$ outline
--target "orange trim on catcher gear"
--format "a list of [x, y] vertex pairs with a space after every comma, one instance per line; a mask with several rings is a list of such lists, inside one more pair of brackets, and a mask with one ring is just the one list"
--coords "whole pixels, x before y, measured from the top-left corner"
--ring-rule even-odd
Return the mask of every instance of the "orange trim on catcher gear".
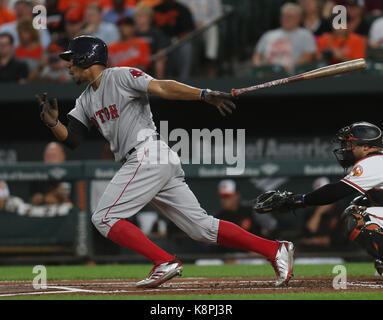
[[344, 178], [340, 180], [342, 180], [343, 181], [358, 189], [360, 191], [364, 193], [364, 194], [368, 193], [366, 191], [354, 183]]
[[361, 231], [357, 229], [355, 229], [350, 233], [349, 238], [350, 242], [354, 242], [354, 241], [359, 235]]

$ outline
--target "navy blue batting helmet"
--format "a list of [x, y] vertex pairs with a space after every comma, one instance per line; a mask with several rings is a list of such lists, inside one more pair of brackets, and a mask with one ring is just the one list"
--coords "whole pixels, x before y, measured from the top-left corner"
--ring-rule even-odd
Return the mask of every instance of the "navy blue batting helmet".
[[106, 43], [102, 40], [94, 36], [82, 35], [75, 38], [69, 42], [68, 50], [60, 54], [61, 58], [69, 62], [72, 57], [73, 61], [73, 65], [83, 68], [87, 68], [95, 64], [107, 66], [108, 55], [108, 51]]

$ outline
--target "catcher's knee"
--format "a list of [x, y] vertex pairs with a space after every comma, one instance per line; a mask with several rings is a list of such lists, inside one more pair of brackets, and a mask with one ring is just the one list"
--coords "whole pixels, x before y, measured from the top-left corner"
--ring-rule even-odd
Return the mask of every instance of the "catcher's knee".
[[383, 257], [383, 229], [378, 224], [371, 222], [366, 211], [368, 209], [364, 207], [352, 205], [345, 209], [342, 215], [342, 219], [344, 223], [344, 227], [345, 233], [349, 240], [349, 241], [358, 243], [361, 247], [365, 249], [369, 254], [375, 258], [379, 258]]
[[343, 230], [345, 235], [350, 242], [354, 242], [359, 235], [361, 230], [365, 224], [369, 221], [368, 216], [366, 213], [366, 207], [363, 207], [355, 205], [351, 205], [345, 209], [345, 210], [342, 214], [341, 219], [343, 222]]

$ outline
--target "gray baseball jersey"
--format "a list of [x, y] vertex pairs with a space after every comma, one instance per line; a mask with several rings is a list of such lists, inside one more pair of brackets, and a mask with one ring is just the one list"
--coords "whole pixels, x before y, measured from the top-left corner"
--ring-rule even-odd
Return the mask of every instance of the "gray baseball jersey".
[[147, 91], [148, 84], [153, 78], [145, 73], [138, 69], [127, 67], [106, 68], [103, 73], [99, 88], [95, 92], [91, 86], [87, 87], [76, 101], [75, 108], [68, 113], [77, 119], [85, 125], [88, 129], [94, 124], [100, 132], [110, 144], [111, 150], [114, 154], [116, 161], [120, 161], [126, 157], [127, 153], [141, 141], [147, 137], [152, 135], [156, 132], [156, 128], [152, 119]]
[[[178, 155], [164, 142], [155, 138], [156, 128], [152, 119], [147, 92], [148, 84], [153, 78], [138, 69], [126, 67], [109, 68], [104, 71], [99, 88], [95, 92], [89, 85], [76, 101], [75, 107], [69, 114], [76, 118], [89, 128], [94, 124], [105, 138], [109, 141], [117, 161], [126, 157], [126, 161], [105, 189], [92, 216], [92, 222], [102, 235], [106, 237], [113, 226], [119, 219], [123, 219], [133, 216], [149, 203], [178, 226], [182, 230], [194, 239], [211, 243], [216, 243], [218, 231], [219, 220], [206, 213], [186, 183]], [[129, 155], [128, 153], [135, 146], [135, 151]]]

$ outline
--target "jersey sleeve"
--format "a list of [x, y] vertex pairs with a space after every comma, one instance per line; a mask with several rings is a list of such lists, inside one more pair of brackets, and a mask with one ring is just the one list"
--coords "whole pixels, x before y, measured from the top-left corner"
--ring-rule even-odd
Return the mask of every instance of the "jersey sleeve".
[[383, 156], [375, 156], [363, 160], [357, 163], [352, 169], [348, 175], [344, 177], [341, 181], [349, 185], [360, 192], [360, 193], [364, 194], [371, 189], [375, 188], [382, 180], [383, 176], [381, 168], [383, 164], [382, 160]]
[[143, 93], [147, 93], [147, 89], [150, 82], [154, 78], [137, 68], [125, 67], [120, 67], [115, 74], [116, 80], [122, 87], [128, 91], [136, 91]]
[[91, 129], [92, 123], [88, 116], [86, 115], [81, 99], [82, 96], [80, 96], [80, 97], [76, 99], [75, 107], [68, 113], [68, 116], [72, 116], [83, 124], [88, 128], [89, 131], [90, 127]]

